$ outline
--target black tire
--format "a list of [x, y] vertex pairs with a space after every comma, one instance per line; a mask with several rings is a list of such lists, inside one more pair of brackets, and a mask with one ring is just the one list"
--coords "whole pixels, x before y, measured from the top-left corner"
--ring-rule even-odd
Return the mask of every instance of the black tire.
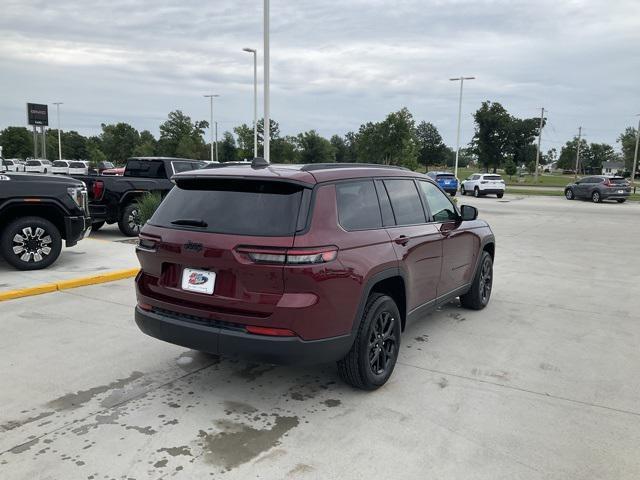
[[474, 277], [473, 283], [470, 290], [465, 294], [460, 296], [460, 303], [465, 308], [476, 310], [480, 310], [486, 307], [489, 302], [492, 288], [493, 274], [493, 261], [491, 256], [487, 251], [483, 251], [478, 269]]
[[97, 231], [104, 226], [105, 222], [106, 221], [100, 221], [92, 223], [92, 231]]
[[123, 208], [118, 224], [120, 230], [123, 235], [131, 237], [135, 237], [139, 234], [141, 227], [138, 217], [137, 206], [135, 203], [130, 203]]
[[573, 200], [575, 199], [575, 195], [572, 189], [570, 188], [569, 188], [565, 190], [565, 196], [567, 200]]
[[5, 260], [11, 265], [20, 270], [36, 270], [46, 268], [56, 261], [60, 254], [62, 246], [62, 240], [58, 228], [48, 220], [34, 216], [18, 218], [7, 225], [0, 235], [0, 250]]
[[600, 203], [601, 201], [601, 196], [599, 192], [599, 191], [595, 190], [597, 191], [592, 192], [591, 197], [592, 202], [595, 203]]
[[451, 191], [450, 194], [450, 196], [455, 197], [457, 192], [458, 191], [453, 190], [455, 191]]
[[498, 193], [497, 196], [498, 200], [499, 199], [503, 198], [504, 194], [502, 193]]
[[474, 197], [479, 198], [480, 196], [480, 192], [478, 187], [474, 187]]
[[625, 199], [617, 199], [616, 201], [619, 203], [623, 203], [627, 200]]
[[339, 376], [346, 382], [356, 388], [367, 390], [374, 390], [385, 384], [391, 375], [395, 366], [399, 351], [401, 331], [401, 317], [396, 304], [392, 298], [386, 295], [374, 293], [369, 296], [359, 327], [357, 335], [351, 348], [345, 357], [337, 362]]
[[460, 192], [461, 190], [461, 193], [463, 196], [467, 194], [466, 189], [465, 191], [464, 185], [461, 185]]

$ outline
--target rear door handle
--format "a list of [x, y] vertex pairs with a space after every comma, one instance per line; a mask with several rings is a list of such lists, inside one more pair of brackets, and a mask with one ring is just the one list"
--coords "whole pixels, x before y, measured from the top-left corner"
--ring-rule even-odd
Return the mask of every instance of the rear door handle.
[[396, 244], [405, 246], [409, 241], [409, 237], [405, 236], [406, 235], [402, 235], [394, 239], [394, 241]]

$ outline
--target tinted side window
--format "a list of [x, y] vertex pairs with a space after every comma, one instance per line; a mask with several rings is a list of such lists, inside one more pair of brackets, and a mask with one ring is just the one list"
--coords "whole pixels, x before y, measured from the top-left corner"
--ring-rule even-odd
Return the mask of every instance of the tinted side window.
[[426, 220], [421, 200], [413, 180], [407, 179], [385, 180], [384, 183], [390, 198], [392, 208], [397, 225], [409, 225], [422, 223], [426, 222]]
[[178, 161], [174, 161], [173, 163], [172, 161], [172, 166], [175, 173], [179, 173], [181, 172], [193, 170], [199, 168], [194, 166], [192, 162]]
[[383, 226], [395, 226], [395, 220], [387, 191], [382, 181], [383, 180], [376, 180], [375, 184], [379, 199], [381, 212], [382, 214]]
[[336, 184], [336, 190], [339, 222], [342, 227], [347, 230], [359, 230], [381, 228], [382, 224], [381, 213], [375, 188], [372, 180], [366, 180], [364, 181], [342, 182]]
[[157, 160], [129, 160], [126, 165], [124, 176], [153, 178], [167, 178], [163, 161]]
[[423, 182], [420, 183], [421, 188], [425, 195], [428, 207], [435, 222], [443, 222], [452, 220], [456, 220], [458, 216], [453, 205], [446, 196], [440, 189], [428, 182]]

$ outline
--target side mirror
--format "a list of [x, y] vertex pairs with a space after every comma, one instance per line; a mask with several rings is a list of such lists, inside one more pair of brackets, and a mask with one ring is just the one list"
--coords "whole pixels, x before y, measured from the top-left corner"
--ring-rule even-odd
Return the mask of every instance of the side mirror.
[[478, 212], [477, 208], [469, 205], [462, 205], [461, 208], [461, 216], [463, 221], [471, 221], [477, 219], [478, 213]]

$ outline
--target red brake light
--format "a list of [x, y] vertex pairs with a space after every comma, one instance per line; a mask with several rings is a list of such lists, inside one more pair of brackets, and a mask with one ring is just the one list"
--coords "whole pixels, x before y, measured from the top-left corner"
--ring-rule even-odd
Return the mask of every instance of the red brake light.
[[334, 246], [326, 246], [324, 247], [294, 248], [287, 249], [281, 248], [257, 247], [238, 247], [236, 251], [255, 263], [270, 264], [304, 265], [325, 263], [335, 260], [337, 257], [338, 248]]
[[104, 182], [100, 180], [97, 180], [93, 182], [92, 187], [92, 193], [93, 197], [96, 201], [101, 199], [104, 192]]
[[142, 302], [138, 302], [138, 307], [143, 310], [147, 311], [151, 311], [153, 308], [152, 306], [146, 303]]
[[252, 334], [269, 336], [286, 337], [291, 337], [297, 335], [292, 331], [287, 329], [266, 327], [254, 326], [246, 326], [245, 328], [247, 332]]

